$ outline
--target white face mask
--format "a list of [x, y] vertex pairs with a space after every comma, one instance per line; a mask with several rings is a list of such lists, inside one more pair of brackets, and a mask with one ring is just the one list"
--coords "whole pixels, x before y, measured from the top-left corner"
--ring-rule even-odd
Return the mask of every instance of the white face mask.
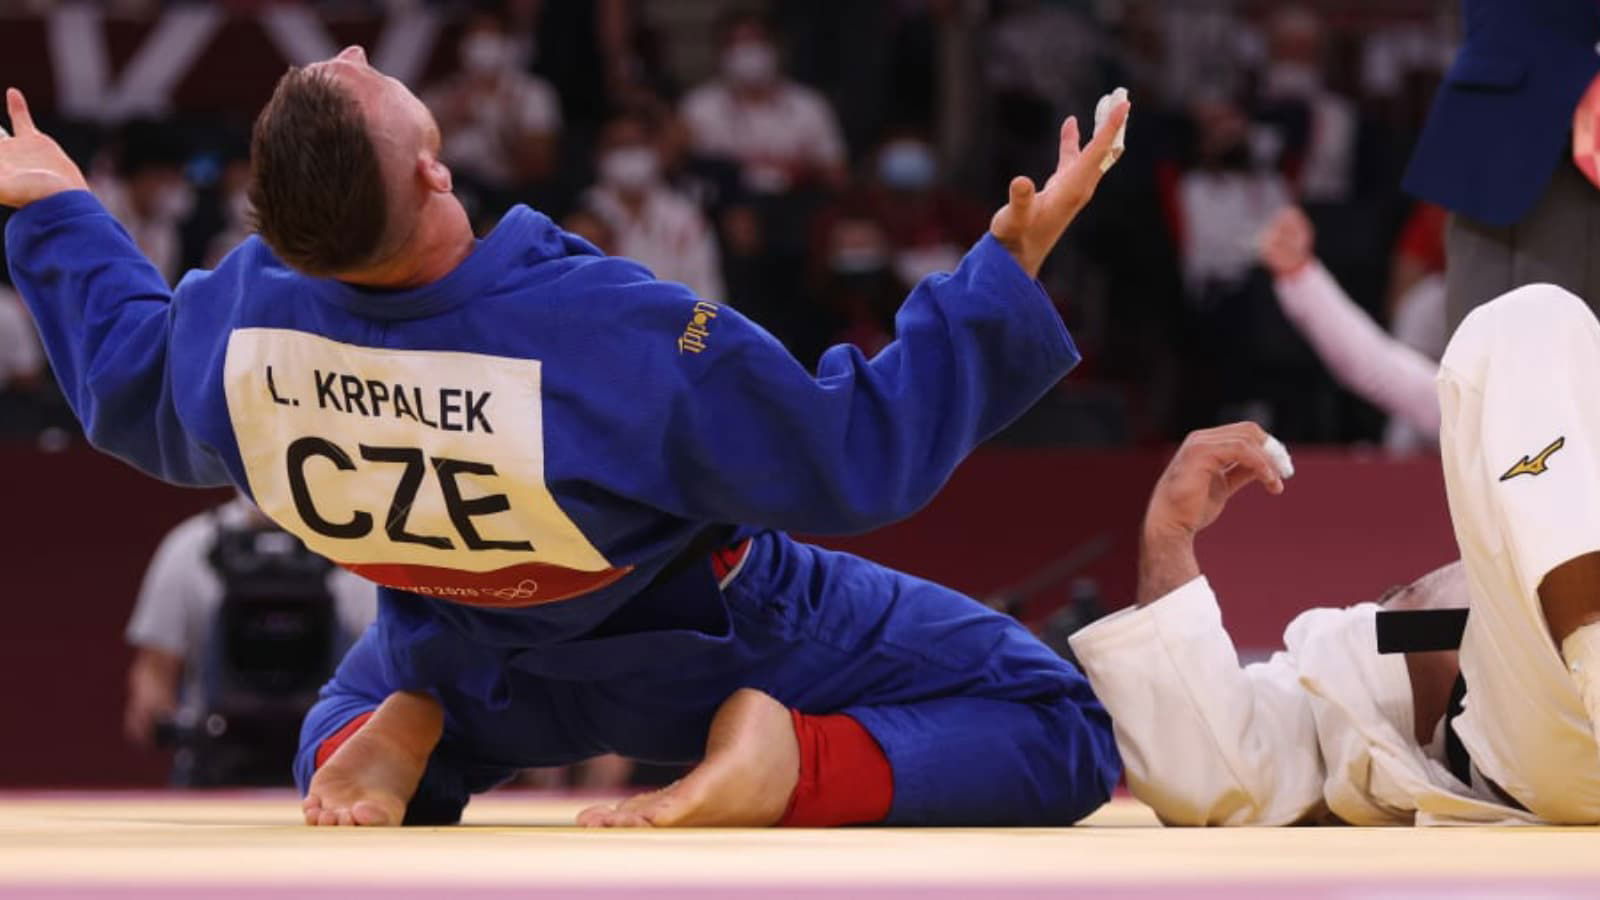
[[655, 150], [644, 146], [629, 146], [611, 150], [604, 154], [599, 163], [599, 174], [602, 181], [611, 186], [626, 189], [639, 189], [655, 183], [659, 169], [659, 161]]
[[461, 63], [464, 69], [475, 74], [489, 74], [508, 67], [512, 62], [514, 51], [510, 41], [501, 35], [488, 32], [476, 32], [463, 39], [460, 49]]
[[746, 41], [730, 47], [723, 56], [722, 64], [725, 75], [736, 83], [746, 85], [767, 84], [775, 78], [778, 68], [777, 51], [768, 43]]
[[919, 190], [931, 186], [937, 177], [937, 161], [931, 148], [921, 141], [905, 139], [897, 141], [885, 148], [880, 155], [878, 169], [880, 180], [889, 187], [904, 190]]

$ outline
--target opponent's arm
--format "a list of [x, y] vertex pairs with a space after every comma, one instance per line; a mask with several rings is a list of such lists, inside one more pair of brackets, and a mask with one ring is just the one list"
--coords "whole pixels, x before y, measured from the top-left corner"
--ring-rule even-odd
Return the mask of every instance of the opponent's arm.
[[995, 217], [995, 232], [978, 243], [952, 274], [931, 276], [916, 287], [896, 316], [896, 340], [870, 360], [852, 346], [837, 346], [824, 353], [813, 375], [776, 340], [734, 310], [701, 303], [679, 287], [650, 280], [637, 268], [634, 284], [606, 284], [605, 297], [641, 314], [622, 313], [654, 347], [649, 362], [632, 371], [595, 373], [617, 386], [616, 419], [602, 424], [604, 432], [633, 435], [621, 444], [662, 448], [648, 466], [634, 462], [608, 478], [614, 490], [686, 517], [819, 533], [862, 531], [907, 516], [929, 500], [974, 446], [1015, 419], [1070, 370], [1079, 357], [1053, 305], [1032, 274], [1096, 185], [1128, 107], [1124, 103], [1080, 154], [1073, 120], [1062, 131], [1062, 164], [1042, 193], [1023, 178], [1013, 185], [1012, 202]]
[[1170, 825], [1283, 825], [1316, 818], [1324, 811], [1322, 788], [1324, 776], [1311, 709], [1292, 656], [1281, 652], [1266, 663], [1241, 667], [1214, 596], [1194, 557], [1194, 537], [1217, 518], [1228, 498], [1246, 485], [1258, 481], [1274, 494], [1282, 490], [1281, 480], [1261, 447], [1266, 436], [1258, 426], [1246, 423], [1194, 433], [1182, 446], [1156, 486], [1145, 521], [1137, 605], [1089, 625], [1071, 637], [1072, 648], [1111, 715], [1131, 790]]
[[1260, 259], [1273, 274], [1277, 297], [1284, 314], [1316, 350], [1318, 357], [1344, 386], [1370, 403], [1428, 435], [1439, 435], [1440, 411], [1434, 381], [1438, 365], [1384, 331], [1353, 302], [1312, 253], [1313, 232], [1310, 222], [1299, 209], [1291, 207], [1281, 210], [1261, 236]]
[[216, 458], [189, 439], [175, 413], [168, 364], [171, 294], [164, 280], [121, 227], [88, 191], [80, 170], [55, 142], [36, 128], [22, 94], [12, 88], [6, 97], [15, 136], [0, 132], [0, 205], [18, 207], [7, 226], [7, 257], [14, 282], [32, 312], [57, 378], [92, 444], [160, 477], [180, 484], [222, 485], [227, 480]]

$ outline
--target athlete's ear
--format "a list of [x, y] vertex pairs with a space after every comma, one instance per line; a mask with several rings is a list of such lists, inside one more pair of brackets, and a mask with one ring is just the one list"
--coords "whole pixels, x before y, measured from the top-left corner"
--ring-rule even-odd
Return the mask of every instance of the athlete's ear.
[[453, 188], [453, 181], [452, 174], [448, 167], [432, 153], [424, 152], [419, 155], [417, 160], [418, 174], [429, 190], [439, 193], [451, 193]]

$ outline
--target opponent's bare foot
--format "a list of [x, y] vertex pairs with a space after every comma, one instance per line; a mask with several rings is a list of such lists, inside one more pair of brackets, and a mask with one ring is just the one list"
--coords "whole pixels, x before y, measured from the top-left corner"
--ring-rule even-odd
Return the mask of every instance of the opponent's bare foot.
[[307, 826], [357, 825], [366, 826], [396, 826], [402, 823], [406, 807], [415, 791], [432, 752], [442, 736], [443, 712], [437, 700], [425, 694], [403, 692], [392, 694], [359, 729], [340, 746], [313, 777], [302, 806]]
[[587, 827], [653, 827], [689, 826], [757, 827], [774, 825], [782, 818], [799, 778], [799, 748], [789, 710], [769, 695], [749, 688], [736, 691], [719, 709], [711, 725], [704, 759], [686, 777], [663, 789], [633, 797], [619, 804], [592, 807], [579, 814], [578, 824]]

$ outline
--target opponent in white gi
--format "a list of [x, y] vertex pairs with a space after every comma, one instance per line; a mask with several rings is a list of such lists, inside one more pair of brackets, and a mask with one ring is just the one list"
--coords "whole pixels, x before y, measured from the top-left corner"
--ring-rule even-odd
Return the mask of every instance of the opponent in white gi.
[[[1386, 601], [1393, 608], [1471, 605], [1458, 663], [1467, 687], [1463, 713], [1446, 720], [1446, 686], [1455, 676], [1451, 654], [1379, 655], [1375, 633], [1376, 603], [1303, 612], [1286, 630], [1285, 649], [1263, 663], [1240, 667], [1214, 596], [1195, 559], [1193, 537], [1217, 518], [1230, 495], [1254, 480], [1280, 492], [1283, 482], [1261, 448], [1267, 436], [1253, 424], [1235, 425], [1191, 434], [1156, 487], [1144, 525], [1138, 605], [1086, 627], [1071, 643], [1112, 716], [1132, 791], [1170, 825], [1280, 825], [1329, 819], [1356, 825], [1516, 822], [1600, 824], [1600, 749], [1596, 742], [1596, 689], [1588, 683], [1600, 613], [1600, 454], [1600, 326], [1580, 299], [1555, 286], [1531, 284], [1472, 312], [1449, 344], [1440, 369], [1441, 453], [1462, 562], [1429, 575]], [[1451, 730], [1471, 757], [1466, 779], [1456, 777], [1446, 760]]]

